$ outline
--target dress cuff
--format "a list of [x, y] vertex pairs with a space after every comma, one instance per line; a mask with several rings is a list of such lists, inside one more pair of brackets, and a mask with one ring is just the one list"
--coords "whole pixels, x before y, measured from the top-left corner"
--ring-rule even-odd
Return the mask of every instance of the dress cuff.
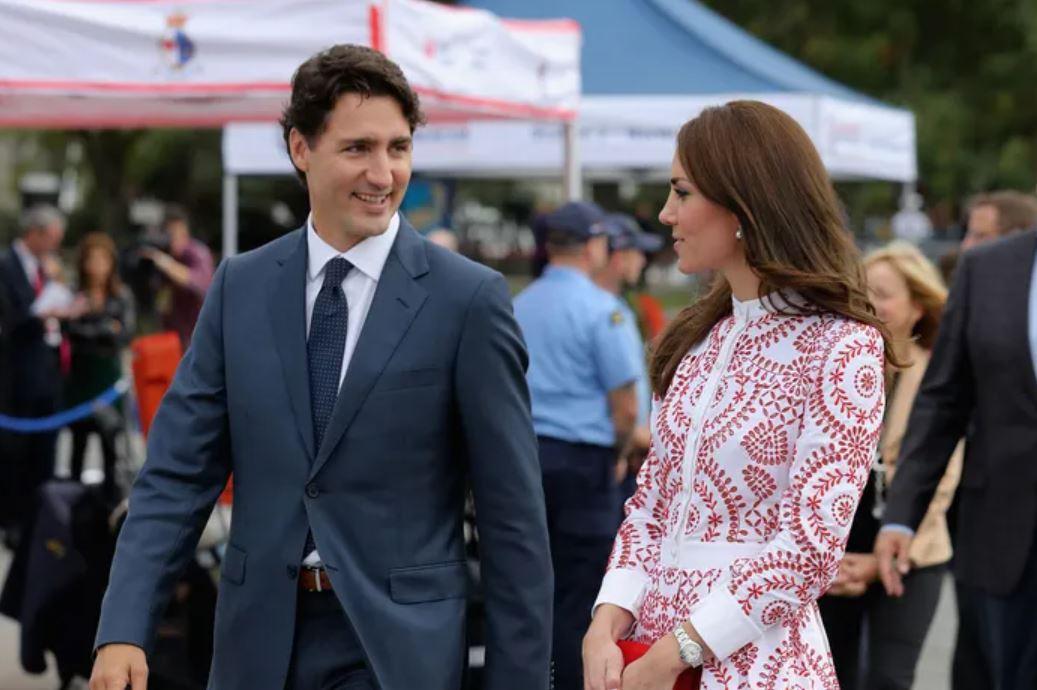
[[751, 618], [744, 613], [741, 606], [724, 585], [707, 596], [701, 604], [692, 611], [689, 618], [693, 627], [718, 660], [725, 659], [749, 643], [757, 639], [763, 634]]
[[612, 604], [628, 611], [637, 619], [648, 583], [648, 578], [641, 572], [631, 569], [614, 569], [606, 573], [591, 612], [591, 616], [601, 604]]

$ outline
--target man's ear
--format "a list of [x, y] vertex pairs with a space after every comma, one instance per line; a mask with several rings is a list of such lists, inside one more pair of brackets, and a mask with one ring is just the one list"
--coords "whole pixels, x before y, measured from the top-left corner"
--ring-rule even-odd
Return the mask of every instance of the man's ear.
[[305, 137], [296, 129], [292, 128], [289, 134], [289, 148], [292, 160], [295, 166], [304, 173], [308, 172], [308, 160], [310, 153], [310, 149]]

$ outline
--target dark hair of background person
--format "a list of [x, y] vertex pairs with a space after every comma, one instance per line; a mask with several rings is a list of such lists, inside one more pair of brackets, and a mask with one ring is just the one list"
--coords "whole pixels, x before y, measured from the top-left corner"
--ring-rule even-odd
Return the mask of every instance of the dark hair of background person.
[[118, 252], [114, 241], [107, 233], [97, 231], [86, 234], [79, 242], [76, 263], [80, 284], [80, 288], [84, 290], [88, 288], [87, 281], [86, 263], [91, 252], [98, 250], [108, 253], [111, 263], [111, 269], [104, 286], [105, 293], [107, 297], [115, 296], [122, 288], [121, 282], [118, 275]]
[[998, 214], [998, 231], [1001, 236], [1032, 228], [1037, 224], [1037, 199], [1031, 195], [1012, 190], [1003, 190], [975, 195], [969, 200], [968, 207], [969, 212], [981, 206], [990, 206], [996, 209]]
[[[708, 108], [682, 126], [677, 138], [677, 155], [691, 183], [708, 199], [735, 214], [743, 230], [745, 255], [749, 266], [760, 279], [760, 298], [776, 291], [795, 291], [810, 303], [802, 308], [782, 307], [783, 312], [833, 313], [877, 328], [883, 336], [886, 360], [897, 365], [888, 331], [869, 302], [860, 255], [844, 222], [840, 203], [818, 153], [804, 130], [788, 114], [758, 101], [734, 101], [722, 106]], [[649, 370], [653, 391], [663, 396], [680, 362], [691, 347], [704, 339], [715, 324], [732, 312], [732, 290], [719, 270], [707, 295], [682, 310], [660, 336], [653, 350]]]
[[190, 229], [190, 215], [184, 207], [174, 204], [170, 204], [165, 207], [162, 220], [161, 228], [167, 228], [172, 222], [181, 222]]
[[[417, 95], [410, 86], [399, 66], [377, 51], [363, 46], [345, 44], [331, 47], [312, 56], [299, 67], [293, 76], [291, 97], [283, 112], [280, 122], [286, 147], [290, 155], [290, 133], [293, 128], [298, 130], [312, 149], [326, 127], [327, 116], [335, 107], [340, 97], [351, 92], [365, 98], [380, 96], [391, 97], [399, 104], [412, 132], [425, 121]], [[305, 186], [306, 174], [296, 167], [296, 173]]]

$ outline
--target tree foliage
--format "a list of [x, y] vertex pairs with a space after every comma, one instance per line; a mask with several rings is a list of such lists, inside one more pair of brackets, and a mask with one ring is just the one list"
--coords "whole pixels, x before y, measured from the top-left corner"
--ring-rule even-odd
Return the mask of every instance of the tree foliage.
[[844, 84], [886, 101], [912, 109], [916, 115], [921, 183], [931, 202], [953, 202], [978, 191], [1006, 187], [1033, 191], [1037, 177], [1037, 62], [1037, 0], [869, 0], [865, 2], [822, 2], [818, 0], [705, 0], [715, 10], [767, 42]]

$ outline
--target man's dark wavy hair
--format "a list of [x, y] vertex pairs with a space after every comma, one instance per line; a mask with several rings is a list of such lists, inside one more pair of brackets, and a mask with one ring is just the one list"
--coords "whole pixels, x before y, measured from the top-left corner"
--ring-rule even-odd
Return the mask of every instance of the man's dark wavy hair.
[[[418, 96], [411, 87], [399, 66], [381, 53], [363, 46], [345, 44], [333, 46], [312, 56], [299, 67], [293, 76], [291, 97], [282, 114], [280, 122], [286, 147], [291, 158], [289, 134], [293, 128], [298, 130], [312, 148], [326, 128], [327, 117], [343, 94], [354, 93], [364, 98], [375, 96], [389, 96], [398, 102], [412, 132], [424, 122]], [[296, 167], [296, 172], [305, 187], [306, 174]]]

